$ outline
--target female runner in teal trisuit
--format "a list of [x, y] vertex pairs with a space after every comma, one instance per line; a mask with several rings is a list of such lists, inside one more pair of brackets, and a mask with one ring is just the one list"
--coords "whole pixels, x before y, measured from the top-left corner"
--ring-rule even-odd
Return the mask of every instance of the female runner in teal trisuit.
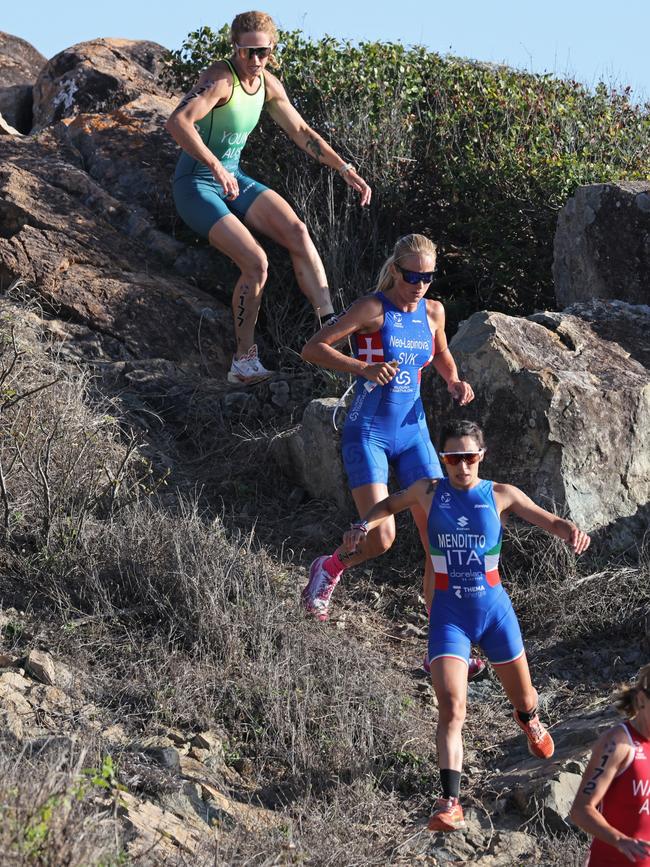
[[233, 53], [230, 59], [217, 61], [202, 73], [196, 85], [184, 98], [167, 121], [167, 129], [183, 150], [174, 179], [174, 199], [180, 215], [192, 229], [208, 238], [210, 244], [231, 258], [242, 271], [232, 296], [237, 348], [228, 377], [230, 382], [253, 383], [271, 375], [258, 360], [253, 332], [267, 275], [267, 257], [250, 230], [264, 234], [289, 250], [298, 284], [323, 321], [332, 316], [333, 310], [323, 265], [308, 232], [288, 203], [277, 193], [245, 175], [239, 168], [239, 156], [250, 132], [255, 128], [263, 108], [297, 145], [321, 163], [338, 171], [347, 184], [360, 193], [362, 206], [370, 203], [371, 187], [318, 134], [308, 126], [290, 102], [280, 81], [267, 68], [277, 41], [277, 30], [271, 17], [258, 11], [236, 15], [231, 30]]

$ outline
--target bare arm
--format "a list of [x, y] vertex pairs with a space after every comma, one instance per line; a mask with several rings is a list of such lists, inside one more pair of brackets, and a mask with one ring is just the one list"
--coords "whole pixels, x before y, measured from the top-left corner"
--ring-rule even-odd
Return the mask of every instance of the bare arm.
[[618, 850], [632, 863], [650, 855], [650, 842], [630, 839], [609, 824], [598, 810], [599, 805], [615, 777], [626, 765], [629, 760], [631, 748], [623, 730], [619, 728], [608, 731], [599, 740], [595, 746], [570, 813], [571, 820], [586, 832]]
[[266, 71], [267, 100], [266, 107], [271, 117], [283, 130], [294, 143], [320, 163], [340, 172], [346, 183], [360, 193], [360, 202], [362, 206], [369, 204], [371, 199], [371, 189], [353, 167], [341, 172], [347, 164], [328, 143], [309, 126], [291, 103], [282, 84], [275, 76]]
[[353, 524], [351, 529], [344, 534], [343, 544], [349, 553], [356, 552], [360, 548], [368, 532], [378, 526], [389, 517], [405, 510], [417, 504], [421, 505], [425, 510], [425, 515], [429, 512], [431, 501], [437, 485], [438, 479], [420, 479], [412, 484], [409, 488], [391, 495], [375, 504], [358, 524]]
[[571, 522], [561, 518], [539, 507], [522, 491], [514, 486], [495, 483], [493, 488], [500, 515], [514, 514], [526, 521], [545, 530], [561, 539], [571, 546], [577, 554], [581, 554], [589, 547], [590, 537]]
[[357, 300], [334, 324], [327, 324], [311, 337], [303, 349], [301, 355], [304, 360], [322, 367], [364, 377], [370, 381], [383, 385], [392, 379], [397, 369], [386, 361], [373, 364], [345, 355], [334, 347], [352, 334], [374, 331], [381, 326], [383, 314], [381, 302], [375, 296], [368, 296]]
[[203, 142], [195, 126], [196, 122], [204, 117], [216, 106], [229, 98], [232, 86], [231, 74], [225, 69], [220, 69], [217, 63], [214, 67], [202, 74], [194, 88], [186, 94], [167, 120], [165, 127], [177, 144], [192, 157], [208, 167], [216, 181], [222, 185], [227, 196], [234, 199], [239, 193], [238, 182], [232, 174], [228, 172], [217, 158]]
[[432, 365], [438, 373], [444, 380], [453, 399], [457, 400], [460, 406], [464, 406], [474, 399], [474, 393], [469, 383], [459, 379], [457, 368], [448, 346], [445, 331], [445, 315], [443, 306], [439, 302], [428, 300], [427, 305], [428, 316], [432, 331], [435, 326], [435, 345]]

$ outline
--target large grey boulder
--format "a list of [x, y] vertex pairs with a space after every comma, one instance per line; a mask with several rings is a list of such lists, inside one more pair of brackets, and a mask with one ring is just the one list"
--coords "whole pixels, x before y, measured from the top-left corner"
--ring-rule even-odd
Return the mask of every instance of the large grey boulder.
[[[436, 434], [445, 418], [451, 415], [474, 418], [486, 431], [488, 449], [483, 476], [518, 485], [543, 507], [559, 509], [589, 531], [606, 526], [622, 541], [632, 524], [626, 518], [643, 515], [650, 498], [650, 372], [617, 343], [607, 339], [603, 317], [598, 325], [566, 313], [541, 313], [522, 319], [499, 313], [479, 312], [461, 325], [450, 346], [464, 378], [471, 382], [477, 399], [461, 410], [451, 403], [443, 384], [434, 381], [427, 401], [432, 433]], [[645, 317], [640, 331], [650, 329], [650, 309], [631, 306], [630, 318]], [[626, 311], [618, 309], [619, 320]]]
[[559, 213], [555, 237], [553, 271], [557, 303], [562, 309], [578, 301], [586, 301], [594, 298], [623, 300], [637, 304], [650, 304], [650, 183], [638, 181], [604, 184], [596, 184], [579, 187]]
[[[333, 429], [332, 416], [337, 403], [337, 398], [320, 398], [310, 402], [304, 412], [301, 425], [290, 431], [281, 433], [271, 443], [271, 454], [287, 476], [307, 490], [312, 497], [334, 501], [342, 510], [350, 510], [352, 506], [347, 480], [342, 464], [340, 452], [340, 435]], [[337, 414], [337, 425], [341, 428], [345, 412]]]
[[41, 129], [64, 118], [70, 118], [82, 113], [103, 113], [113, 111], [144, 95], [165, 96], [165, 91], [158, 83], [158, 73], [167, 50], [157, 43], [122, 39], [99, 39], [77, 44], [55, 55], [42, 70], [34, 86], [33, 120], [35, 128]]

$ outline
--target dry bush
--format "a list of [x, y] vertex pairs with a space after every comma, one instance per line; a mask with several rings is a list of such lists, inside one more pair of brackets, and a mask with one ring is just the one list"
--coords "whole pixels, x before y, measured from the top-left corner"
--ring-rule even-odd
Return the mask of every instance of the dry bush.
[[[263, 765], [278, 763], [295, 774], [317, 775], [324, 781], [338, 775], [350, 778], [377, 770], [407, 741], [417, 736], [416, 724], [383, 680], [383, 662], [334, 629], [307, 623], [298, 607], [298, 588], [290, 583], [284, 564], [275, 562], [249, 537], [230, 540], [220, 520], [204, 521], [196, 506], [181, 503], [176, 515], [162, 510], [144, 500], [106, 521], [87, 521], [79, 538], [79, 549], [58, 561], [56, 573], [47, 563], [49, 589], [55, 582], [58, 604], [78, 607], [104, 617], [129, 608], [137, 619], [131, 633], [134, 645], [130, 652], [138, 695], [132, 696], [133, 681], [127, 676], [129, 713], [139, 704], [142, 717], [157, 717], [169, 723], [217, 722], [228, 727], [240, 749], [255, 755]], [[36, 585], [44, 583], [33, 571], [39, 564], [30, 564]]]
[[92, 405], [89, 399], [91, 384], [88, 375], [74, 370], [57, 359], [55, 348], [47, 344], [36, 320], [25, 312], [15, 319], [5, 306], [0, 331], [0, 530], [7, 542], [28, 543], [36, 548], [63, 547], [76, 537], [91, 514], [107, 514], [129, 499], [150, 474], [148, 464], [137, 455], [135, 443], [125, 432], [112, 412], [112, 405], [106, 400]]
[[0, 846], [2, 864], [6, 867], [33, 865], [40, 867], [95, 867], [112, 867], [122, 863], [118, 821], [114, 818], [112, 808], [101, 808], [95, 801], [95, 796], [106, 791], [96, 785], [102, 777], [100, 768], [87, 768], [91, 761], [88, 752], [56, 749], [47, 752], [40, 758], [31, 758], [12, 749], [10, 743], [0, 744]]
[[514, 525], [509, 531], [504, 557], [504, 573], [514, 605], [525, 631], [542, 633], [549, 638], [578, 638], [596, 634], [606, 634], [611, 638], [618, 634], [629, 636], [644, 626], [650, 607], [650, 539], [644, 540], [635, 555], [617, 558], [599, 553], [576, 558], [564, 542], [536, 528]]

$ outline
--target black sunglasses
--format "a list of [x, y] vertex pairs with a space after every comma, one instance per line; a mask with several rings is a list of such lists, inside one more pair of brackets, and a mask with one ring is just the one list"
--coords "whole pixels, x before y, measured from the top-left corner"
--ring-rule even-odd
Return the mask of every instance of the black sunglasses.
[[273, 50], [273, 46], [252, 47], [248, 46], [242, 46], [236, 43], [235, 44], [239, 54], [240, 58], [249, 60], [256, 56], [260, 59], [265, 59], [269, 57]]
[[404, 268], [395, 262], [395, 267], [399, 270], [405, 282], [412, 285], [415, 285], [421, 282], [426, 283], [431, 283], [433, 278], [434, 273], [433, 271], [423, 272], [414, 271]]

